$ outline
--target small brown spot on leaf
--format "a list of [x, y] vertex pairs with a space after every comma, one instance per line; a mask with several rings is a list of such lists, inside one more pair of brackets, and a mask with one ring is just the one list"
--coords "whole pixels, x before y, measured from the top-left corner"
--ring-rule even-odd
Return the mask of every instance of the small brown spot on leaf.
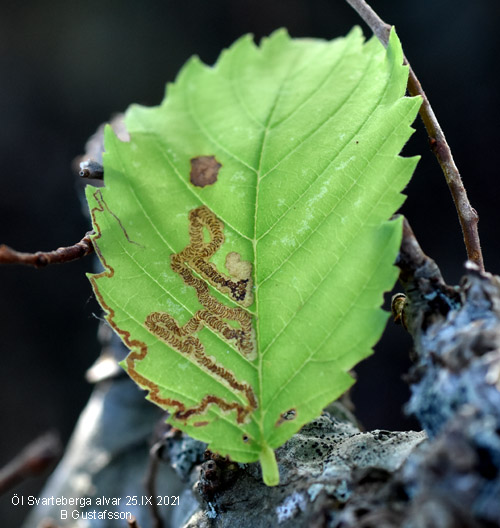
[[276, 426], [281, 426], [284, 422], [293, 420], [296, 418], [297, 412], [294, 408], [293, 408], [286, 411], [280, 415], [280, 417], [276, 423]]
[[190, 180], [193, 185], [200, 187], [204, 187], [215, 183], [220, 169], [222, 165], [216, 160], [214, 156], [200, 156], [191, 159], [191, 165]]

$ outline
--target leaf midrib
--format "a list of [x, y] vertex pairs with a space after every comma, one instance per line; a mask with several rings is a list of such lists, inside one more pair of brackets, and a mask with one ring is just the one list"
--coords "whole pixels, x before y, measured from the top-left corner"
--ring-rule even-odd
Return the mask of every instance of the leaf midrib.
[[[270, 110], [263, 135], [260, 149], [259, 164], [256, 174], [257, 176], [255, 196], [254, 235], [252, 243], [253, 244], [254, 260], [255, 291], [256, 315], [256, 336], [257, 348], [258, 370], [258, 380], [259, 408], [256, 412], [259, 416], [258, 422], [262, 441], [265, 443], [264, 424], [264, 409], [262, 409], [263, 399], [263, 357], [260, 351], [260, 327], [261, 321], [259, 307], [259, 299], [257, 279], [258, 275], [257, 221], [258, 216], [259, 192], [261, 177], [261, 171], [266, 141], [271, 128], [271, 124], [273, 116], [279, 102], [284, 84], [287, 82], [289, 74], [293, 67], [293, 61], [290, 61], [290, 66], [283, 78], [277, 92], [275, 100]], [[295, 55], [299, 54], [296, 51]]]
[[[363, 71], [359, 77], [354, 88], [349, 93], [336, 107], [333, 112], [309, 133], [305, 136], [284, 156], [271, 168], [262, 175], [262, 167], [266, 144], [270, 132], [278, 126], [284, 123], [309, 101], [325, 84], [338, 66], [346, 56], [344, 47], [341, 55], [318, 86], [281, 120], [273, 124], [272, 120], [281, 97], [283, 86], [293, 78], [289, 75], [293, 69], [294, 61], [290, 60], [290, 67], [284, 75], [272, 106], [269, 112], [262, 135], [258, 165], [256, 169], [237, 157], [221, 145], [216, 138], [212, 136], [197, 116], [188, 96], [187, 107], [193, 120], [208, 140], [238, 162], [256, 174], [254, 226], [253, 238], [247, 237], [233, 227], [234, 231], [252, 242], [254, 259], [256, 334], [258, 353], [258, 384], [259, 402], [262, 406], [263, 398], [263, 361], [265, 353], [282, 333], [289, 327], [290, 321], [294, 320], [299, 310], [292, 316], [285, 326], [267, 347], [265, 351], [260, 352], [260, 333], [259, 287], [276, 273], [321, 226], [324, 222], [334, 211], [340, 200], [305, 238], [276, 269], [261, 282], [257, 282], [258, 272], [258, 242], [272, 231], [289, 213], [293, 207], [315, 184], [319, 180], [338, 158], [371, 117], [385, 95], [393, 73], [392, 69], [386, 80], [385, 85], [377, 100], [366, 113], [364, 119], [341, 148], [336, 155], [295, 200], [279, 218], [261, 235], [257, 237], [257, 223], [259, 204], [259, 193], [260, 183], [264, 178], [272, 173], [307, 141], [320, 132], [358, 91], [370, 69], [370, 61], [366, 59]], [[266, 409], [259, 408], [256, 412], [260, 414], [260, 427], [262, 436], [264, 431], [264, 417], [272, 402], [266, 402]], [[317, 347], [309, 357], [302, 361], [300, 371], [317, 352]], [[238, 97], [237, 99], [243, 111], [248, 115], [249, 111], [242, 99]], [[343, 195], [347, 196], [356, 185], [354, 181]], [[321, 284], [330, 274], [334, 266], [322, 277]], [[316, 287], [301, 306], [307, 303], [317, 289]], [[261, 128], [261, 123], [252, 115], [252, 121], [256, 122]], [[231, 86], [234, 91], [234, 82]], [[225, 217], [223, 221], [227, 223]], [[295, 55], [299, 54], [298, 50]]]

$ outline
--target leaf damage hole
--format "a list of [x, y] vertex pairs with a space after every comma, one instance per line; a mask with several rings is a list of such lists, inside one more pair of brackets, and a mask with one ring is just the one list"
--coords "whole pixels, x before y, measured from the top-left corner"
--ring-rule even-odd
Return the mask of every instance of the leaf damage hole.
[[214, 184], [217, 180], [219, 169], [223, 166], [216, 160], [215, 156], [198, 156], [190, 160], [191, 165], [190, 178], [190, 182], [195, 186], [204, 188], [203, 187]]
[[[207, 355], [203, 344], [197, 336], [204, 326], [209, 328], [229, 342], [233, 343], [241, 354], [249, 360], [256, 359], [256, 345], [251, 313], [240, 307], [228, 307], [217, 300], [210, 292], [207, 282], [239, 304], [249, 306], [253, 301], [251, 272], [252, 268], [251, 263], [243, 261], [238, 253], [232, 252], [226, 256], [226, 266], [231, 274], [231, 278], [219, 271], [209, 260], [221, 247], [224, 241], [224, 225], [208, 207], [202, 206], [189, 212], [189, 232], [190, 242], [181, 252], [171, 255], [171, 269], [180, 275], [185, 284], [195, 289], [198, 299], [202, 306], [186, 324], [180, 326], [175, 318], [166, 312], [153, 312], [146, 317], [145, 327], [154, 335], [182, 354], [191, 358], [204, 370], [234, 390], [243, 394], [248, 401], [248, 405], [237, 408], [238, 422], [243, 422], [248, 414], [257, 408], [257, 400], [251, 387], [246, 383], [238, 381], [232, 372], [217, 363], [214, 358]], [[176, 419], [186, 419], [195, 412], [190, 410], [176, 412]], [[227, 410], [215, 397], [208, 395], [206, 402], [218, 404], [223, 410]], [[210, 235], [208, 241], [204, 236], [205, 229]], [[235, 327], [224, 320], [235, 322]], [[195, 276], [193, 270], [202, 278]]]
[[286, 422], [291, 421], [295, 419], [297, 415], [297, 413], [296, 409], [292, 408], [287, 411], [283, 412], [278, 420], [275, 425], [277, 427], [281, 425]]

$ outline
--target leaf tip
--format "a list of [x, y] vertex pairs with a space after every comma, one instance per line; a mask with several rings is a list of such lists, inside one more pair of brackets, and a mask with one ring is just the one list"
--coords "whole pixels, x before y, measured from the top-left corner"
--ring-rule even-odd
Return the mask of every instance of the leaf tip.
[[264, 37], [263, 40], [282, 39], [291, 39], [291, 38], [287, 29], [287, 28], [282, 27], [275, 30], [268, 36], [270, 37]]
[[[387, 48], [387, 52], [388, 56], [393, 58], [394, 63], [401, 65], [403, 64], [403, 52], [401, 43], [394, 26], [392, 26], [390, 31], [388, 43]], [[407, 66], [404, 67], [407, 68]]]
[[259, 47], [263, 52], [267, 49], [273, 49], [276, 45], [278, 48], [292, 40], [291, 36], [286, 28], [279, 28], [274, 31], [268, 36], [262, 37], [259, 43]]
[[358, 25], [354, 25], [345, 37], [346, 41], [351, 39], [364, 41], [365, 39], [364, 34], [362, 28]]
[[255, 37], [253, 33], [248, 33], [241, 36], [228, 47], [223, 50], [222, 51], [213, 67], [214, 69], [218, 67], [226, 58], [228, 54], [235, 53], [237, 49], [249, 47], [256, 49], [257, 47], [255, 43]]

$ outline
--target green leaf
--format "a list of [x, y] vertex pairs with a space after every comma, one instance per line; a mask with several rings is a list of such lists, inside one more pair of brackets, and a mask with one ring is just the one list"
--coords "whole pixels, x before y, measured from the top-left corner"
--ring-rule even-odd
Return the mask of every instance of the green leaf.
[[123, 364], [132, 378], [149, 392], [150, 399], [170, 411], [169, 423], [208, 443], [210, 449], [240, 462], [261, 461], [265, 483], [277, 484], [279, 477], [273, 451], [353, 383], [348, 369], [370, 354], [385, 325], [387, 314], [380, 308], [383, 292], [390, 289], [398, 276], [394, 263], [401, 237], [401, 221], [387, 221], [405, 199], [400, 193], [409, 180], [418, 159], [403, 159], [397, 155], [409, 136], [421, 100], [404, 97], [408, 73], [397, 36], [393, 31], [387, 51], [374, 39], [365, 44], [358, 28], [345, 37], [331, 41], [290, 39], [285, 31], [277, 31], [257, 47], [248, 35], [223, 52], [213, 69], [194, 58], [187, 62], [159, 108], [130, 107], [125, 120], [131, 141], [121, 142], [108, 126], [105, 135], [105, 189], [86, 188], [96, 234], [93, 240], [105, 271], [89, 278], [110, 324], [132, 351]]

